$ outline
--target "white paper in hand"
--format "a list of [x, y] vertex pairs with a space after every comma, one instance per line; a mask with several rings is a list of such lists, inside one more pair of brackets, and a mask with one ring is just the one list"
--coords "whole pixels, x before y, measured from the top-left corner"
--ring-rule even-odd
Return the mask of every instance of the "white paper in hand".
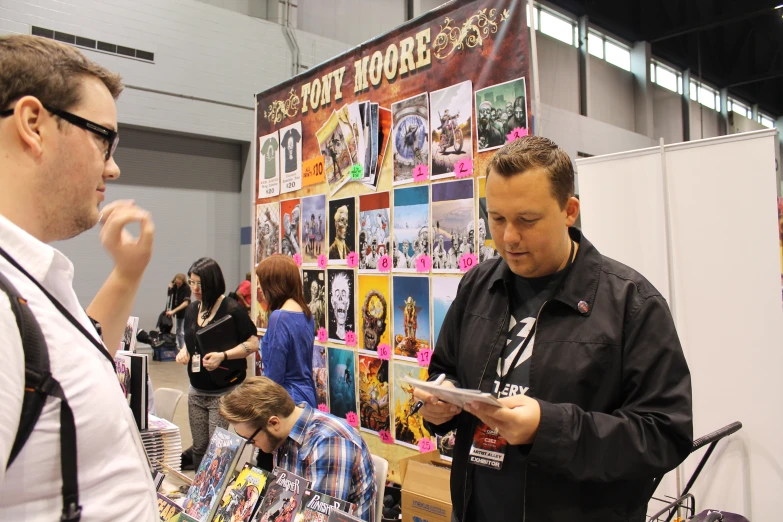
[[437, 397], [442, 401], [456, 406], [463, 407], [466, 403], [475, 402], [501, 407], [503, 406], [497, 399], [488, 393], [482, 392], [478, 390], [444, 387], [432, 382], [423, 381], [405, 376], [402, 380], [412, 385]]

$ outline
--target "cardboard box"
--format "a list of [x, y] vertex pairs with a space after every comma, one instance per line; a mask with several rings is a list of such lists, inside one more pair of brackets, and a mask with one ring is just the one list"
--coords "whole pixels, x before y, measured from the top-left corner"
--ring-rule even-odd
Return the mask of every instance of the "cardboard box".
[[452, 509], [450, 490], [450, 480], [451, 468], [450, 463], [441, 460], [439, 452], [435, 451], [417, 455], [400, 460], [400, 470], [402, 478], [402, 522], [450, 522]]

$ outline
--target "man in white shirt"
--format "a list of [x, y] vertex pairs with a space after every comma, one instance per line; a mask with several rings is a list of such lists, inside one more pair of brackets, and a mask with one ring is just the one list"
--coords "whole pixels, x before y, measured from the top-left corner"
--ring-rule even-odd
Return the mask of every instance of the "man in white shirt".
[[[32, 280], [0, 255], [0, 271], [26, 300], [41, 328], [48, 348], [52, 376], [60, 383], [75, 418], [79, 497], [82, 521], [157, 521], [156, 496], [140, 437], [110, 361], [121, 340], [143, 273], [151, 257], [154, 228], [149, 214], [129, 201], [114, 202], [99, 210], [108, 180], [116, 179], [121, 173], [112, 156], [116, 142], [117, 121], [115, 100], [122, 90], [121, 78], [84, 58], [75, 48], [42, 38], [16, 34], [0, 39], [0, 248], [31, 275]], [[25, 381], [24, 354], [19, 331], [6, 294], [0, 291], [0, 360], [4, 361], [0, 389], [0, 520], [59, 521], [63, 507], [60, 444], [60, 401], [50, 397], [24, 447], [9, 467], [9, 455], [19, 427]], [[72, 238], [96, 225], [101, 217], [101, 243], [116, 265], [86, 311], [81, 308], [72, 286], [74, 270], [70, 261], [47, 243]], [[84, 334], [62, 314], [32, 279], [46, 289], [85, 330]], [[100, 339], [87, 314], [101, 324], [107, 355], [99, 350]], [[124, 226], [138, 222], [141, 232], [138, 238], [131, 237]]]

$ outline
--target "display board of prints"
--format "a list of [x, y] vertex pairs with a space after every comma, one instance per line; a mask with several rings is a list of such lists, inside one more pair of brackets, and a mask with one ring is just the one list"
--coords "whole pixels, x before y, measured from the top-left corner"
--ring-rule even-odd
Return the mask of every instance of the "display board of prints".
[[[532, 133], [530, 45], [525, 2], [518, 0], [453, 1], [256, 96], [254, 263], [276, 254], [292, 256], [302, 268], [305, 297], [315, 316], [316, 368], [319, 408], [344, 418], [360, 432], [374, 453], [390, 461], [390, 479], [399, 481], [398, 460], [414, 452], [447, 446], [452, 437], [434, 440], [419, 415], [408, 415], [415, 402], [410, 387], [400, 381], [407, 374], [423, 379], [448, 306], [454, 299], [461, 276], [472, 267], [497, 255], [488, 226], [484, 196], [486, 168], [495, 150], [510, 140]], [[255, 299], [252, 314], [261, 335], [266, 329], [267, 314]]]

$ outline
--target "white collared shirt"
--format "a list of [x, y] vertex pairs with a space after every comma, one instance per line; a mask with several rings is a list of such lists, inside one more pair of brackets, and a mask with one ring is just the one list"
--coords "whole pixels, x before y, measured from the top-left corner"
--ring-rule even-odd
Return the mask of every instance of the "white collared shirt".
[[[106, 357], [67, 320], [28, 278], [0, 256], [0, 270], [27, 301], [43, 332], [48, 348], [52, 375], [60, 382], [74, 415], [77, 435], [78, 476], [82, 521], [158, 521], [157, 500], [145, 454], [131, 411], [121, 392], [115, 372]], [[0, 290], [0, 362], [2, 369], [0, 380], [0, 520], [59, 521], [62, 508], [60, 442], [60, 400], [49, 398], [32, 434], [12, 465], [6, 469], [12, 446], [19, 426], [24, 386], [24, 354], [18, 329], [6, 294]], [[61, 252], [41, 242], [0, 215], [0, 246], [46, 288], [98, 340], [98, 335], [78, 301], [72, 285], [74, 273], [73, 265]]]

